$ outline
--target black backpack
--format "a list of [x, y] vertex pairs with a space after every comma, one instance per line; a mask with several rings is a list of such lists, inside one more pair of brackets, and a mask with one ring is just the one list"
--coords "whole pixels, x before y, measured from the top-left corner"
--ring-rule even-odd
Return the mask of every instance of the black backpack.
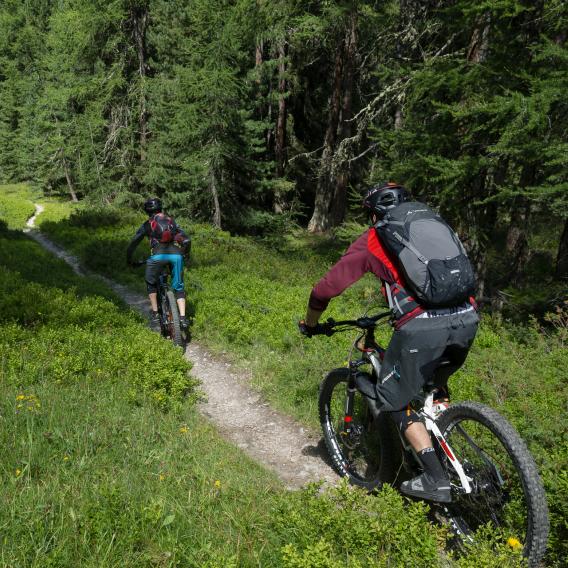
[[463, 246], [457, 235], [442, 218], [425, 204], [418, 202], [404, 202], [387, 212], [384, 219], [375, 226], [380, 240], [397, 260], [405, 279], [406, 284], [418, 301], [429, 307], [452, 307], [462, 304], [474, 294], [476, 284], [474, 271]]

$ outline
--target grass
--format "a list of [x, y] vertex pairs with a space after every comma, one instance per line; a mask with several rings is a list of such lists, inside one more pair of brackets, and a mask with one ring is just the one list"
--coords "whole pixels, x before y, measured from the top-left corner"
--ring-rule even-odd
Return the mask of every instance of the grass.
[[27, 220], [33, 215], [35, 208], [32, 199], [33, 195], [31, 190], [27, 184], [14, 184], [10, 185], [4, 185], [0, 186], [0, 218], [4, 220], [8, 227], [12, 229], [19, 229], [24, 228]]
[[9, 418], [11, 425], [2, 430], [3, 525], [11, 528], [3, 531], [2, 566], [128, 566], [225, 565], [232, 557], [245, 565], [254, 565], [261, 555], [255, 529], [265, 526], [269, 520], [261, 508], [276, 504], [283, 493], [275, 479], [227, 444], [187, 406], [179, 412], [166, 414], [151, 405], [133, 406], [122, 384], [101, 385], [87, 379], [55, 389], [52, 382], [38, 383], [32, 388], [3, 389], [2, 415]]
[[10, 229], [23, 229], [26, 225], [27, 220], [35, 213], [35, 203], [41, 204], [44, 208], [40, 218], [37, 219], [37, 224], [51, 221], [53, 222], [60, 221], [69, 217], [73, 211], [79, 209], [78, 205], [72, 203], [67, 200], [59, 198], [47, 198], [38, 190], [25, 183], [18, 184], [0, 185], [0, 216]]
[[[244, 458], [239, 451], [223, 443], [175, 388], [165, 395], [181, 402], [164, 406], [151, 395], [157, 386], [148, 381], [147, 396], [131, 397], [138, 370], [126, 381], [115, 368], [125, 357], [116, 343], [127, 336], [109, 321], [109, 350], [118, 353], [106, 359], [87, 346], [91, 332], [81, 314], [93, 301], [78, 279], [43, 259], [30, 267], [20, 261], [30, 255], [31, 247], [9, 256], [8, 270], [23, 269], [21, 276], [35, 285], [56, 286], [60, 269], [68, 294], [74, 293], [81, 306], [68, 330], [82, 340], [68, 344], [66, 369], [76, 363], [77, 370], [57, 384], [25, 359], [11, 358], [11, 380], [2, 382], [4, 406], [1, 416], [8, 416], [3, 456], [5, 521], [12, 531], [9, 540], [20, 544], [2, 552], [5, 564], [50, 565], [44, 559], [53, 552], [52, 565], [65, 565], [75, 558], [80, 565], [219, 566], [330, 566], [437, 565], [444, 562], [437, 553], [445, 535], [427, 523], [423, 504], [405, 505], [399, 495], [387, 489], [376, 497], [343, 488], [316, 498], [315, 488], [292, 494], [283, 491], [271, 474]], [[195, 334], [212, 348], [224, 351], [253, 370], [253, 381], [273, 403], [309, 425], [315, 425], [317, 384], [325, 371], [342, 364], [350, 338], [302, 340], [295, 331], [295, 319], [302, 315], [311, 285], [339, 255], [339, 246], [326, 240], [298, 239], [261, 243], [228, 235], [203, 226], [193, 226], [195, 257], [186, 276], [196, 316]], [[524, 415], [522, 389], [513, 389], [528, 360], [538, 354], [540, 369], [526, 379], [536, 383], [543, 371], [554, 378], [566, 362], [554, 339], [547, 353], [537, 341], [522, 347], [507, 329], [486, 322], [467, 366], [454, 381], [456, 395], [495, 402], [519, 425]], [[141, 286], [142, 275], [124, 268], [125, 245], [142, 219], [133, 213], [109, 209], [101, 212], [83, 209], [64, 222], [44, 222], [42, 228], [91, 267], [127, 284]], [[566, 458], [561, 439], [555, 439], [557, 453], [537, 452], [555, 509], [554, 557], [562, 558], [562, 499], [567, 488], [550, 467], [560, 467]], [[11, 352], [20, 338], [42, 345], [41, 327], [62, 325], [56, 321], [16, 311], [4, 328]], [[481, 541], [459, 563], [464, 566], [514, 565], [519, 559], [504, 546], [491, 547], [490, 539]], [[375, 282], [365, 278], [333, 304], [329, 315], [358, 315], [376, 292]], [[532, 418], [539, 432], [524, 428], [532, 445], [558, 419], [544, 398], [559, 386], [542, 382], [542, 400], [531, 398]], [[154, 369], [162, 362], [143, 360], [150, 346], [136, 317], [129, 316], [140, 329], [125, 349], [145, 368]], [[93, 352], [108, 371], [101, 377], [87, 371]], [[18, 364], [28, 373], [29, 384], [16, 381]], [[499, 389], [508, 388], [507, 407]], [[21, 510], [24, 521], [12, 527]], [[386, 342], [389, 332], [385, 328], [380, 337]], [[518, 355], [525, 348], [526, 360]]]
[[195, 409], [195, 383], [186, 375], [189, 368], [178, 349], [150, 332], [141, 320], [108, 291], [104, 297], [99, 281], [76, 277], [64, 263], [46, 254], [36, 243], [2, 225], [0, 229], [0, 421], [0, 502], [0, 566], [59, 567], [147, 567], [336, 566], [378, 566], [393, 565], [438, 566], [444, 533], [427, 522], [424, 504], [408, 504], [391, 489], [372, 497], [344, 486], [321, 494], [316, 486], [295, 493], [286, 492], [274, 475], [243, 455], [241, 451], [223, 440]]

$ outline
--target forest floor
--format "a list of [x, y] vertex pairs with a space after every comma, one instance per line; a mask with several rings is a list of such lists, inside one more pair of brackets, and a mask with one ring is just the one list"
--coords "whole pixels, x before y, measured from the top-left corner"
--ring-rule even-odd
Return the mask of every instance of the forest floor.
[[[319, 433], [312, 432], [289, 417], [272, 409], [249, 384], [249, 377], [234, 372], [231, 364], [210, 353], [198, 343], [191, 341], [187, 346], [184, 355], [193, 364], [192, 375], [201, 381], [201, 388], [207, 398], [200, 403], [201, 413], [212, 421], [224, 437], [235, 444], [252, 458], [276, 472], [288, 488], [298, 488], [308, 483], [322, 480], [333, 482], [338, 479], [326, 460], [327, 456]], [[28, 221], [25, 232], [48, 251], [67, 262], [77, 274], [99, 277], [129, 305], [144, 315], [148, 316], [148, 301], [146, 297], [101, 275], [93, 274], [82, 267], [78, 259], [54, 243], [34, 227], [36, 219], [43, 211], [43, 207], [36, 203], [36, 212]]]

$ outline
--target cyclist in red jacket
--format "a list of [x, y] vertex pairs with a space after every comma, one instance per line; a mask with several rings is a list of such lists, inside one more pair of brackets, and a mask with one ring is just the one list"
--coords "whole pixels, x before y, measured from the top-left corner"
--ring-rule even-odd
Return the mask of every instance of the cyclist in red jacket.
[[394, 332], [384, 358], [376, 388], [377, 402], [380, 410], [390, 412], [393, 419], [418, 454], [424, 466], [424, 474], [401, 484], [401, 491], [405, 494], [434, 501], [447, 502], [451, 500], [449, 481], [437, 457], [424, 424], [417, 419], [409, 404], [414, 399], [419, 398], [424, 384], [431, 378], [439, 360], [443, 357], [452, 361], [446, 369], [448, 376], [463, 364], [476, 333], [479, 320], [473, 299], [457, 307], [429, 309], [418, 302], [405, 287], [404, 279], [397, 268], [396, 261], [380, 241], [375, 226], [385, 215], [386, 211], [411, 198], [407, 190], [397, 184], [390, 182], [372, 187], [365, 196], [363, 206], [368, 210], [372, 226], [352, 244], [341, 258], [313, 288], [309, 300], [306, 318], [299, 323], [300, 332], [309, 337], [326, 330], [318, 321], [331, 300], [370, 271], [382, 281], [382, 290], [394, 315]]

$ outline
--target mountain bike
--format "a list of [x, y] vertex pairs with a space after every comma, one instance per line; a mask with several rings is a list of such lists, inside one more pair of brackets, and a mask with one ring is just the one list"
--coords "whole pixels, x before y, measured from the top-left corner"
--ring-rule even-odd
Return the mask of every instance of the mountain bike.
[[[535, 462], [519, 435], [507, 420], [492, 408], [476, 402], [447, 403], [436, 400], [436, 395], [445, 389], [448, 375], [443, 373], [443, 368], [451, 363], [448, 359], [442, 359], [432, 379], [424, 388], [424, 402], [414, 404], [414, 410], [424, 422], [431, 436], [434, 448], [450, 480], [452, 503], [431, 503], [431, 510], [437, 519], [448, 525], [458, 548], [475, 539], [477, 530], [490, 530], [515, 547], [521, 547], [530, 567], [537, 567], [545, 553], [549, 524], [545, 493]], [[335, 470], [353, 484], [369, 490], [379, 489], [385, 481], [397, 486], [405, 475], [410, 479], [423, 471], [419, 457], [386, 413], [380, 411], [377, 404], [375, 388], [385, 350], [375, 341], [375, 328], [393, 314], [387, 312], [370, 317], [341, 321], [330, 319], [321, 326], [326, 335], [356, 329], [360, 331], [350, 352], [348, 367], [332, 370], [319, 386], [319, 414], [325, 443]]]
[[[185, 339], [183, 330], [181, 326], [180, 315], [174, 292], [170, 289], [169, 278], [171, 270], [168, 264], [161, 272], [159, 276], [157, 294], [158, 298], [158, 312], [160, 320], [160, 330], [162, 337], [171, 340], [176, 346], [185, 347]], [[134, 266], [141, 266], [147, 263], [147, 259], [135, 262]]]

